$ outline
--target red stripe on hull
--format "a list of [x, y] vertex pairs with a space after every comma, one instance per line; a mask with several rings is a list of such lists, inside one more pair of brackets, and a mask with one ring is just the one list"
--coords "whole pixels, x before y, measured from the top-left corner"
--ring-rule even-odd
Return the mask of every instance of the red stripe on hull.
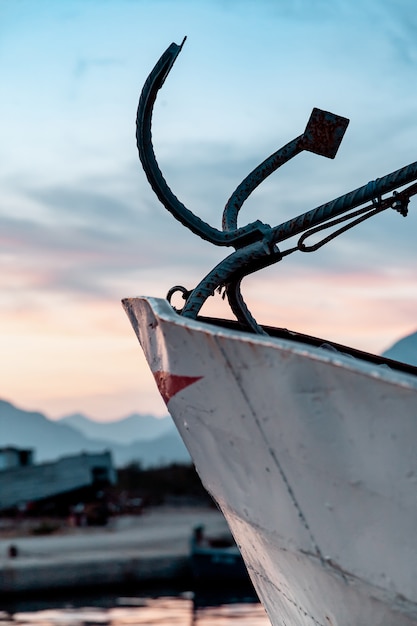
[[168, 372], [158, 371], [153, 373], [156, 382], [161, 395], [165, 403], [168, 404], [169, 400], [176, 394], [183, 389], [201, 379], [203, 376], [184, 376], [171, 374]]

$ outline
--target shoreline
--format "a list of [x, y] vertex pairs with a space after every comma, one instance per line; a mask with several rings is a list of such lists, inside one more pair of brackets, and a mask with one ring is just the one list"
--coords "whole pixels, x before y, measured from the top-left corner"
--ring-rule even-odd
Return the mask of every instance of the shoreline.
[[[191, 581], [189, 562], [191, 537], [194, 526], [203, 525], [209, 534], [231, 534], [221, 512], [214, 508], [196, 507], [157, 507], [152, 509], [146, 509], [141, 515], [110, 518], [108, 525], [103, 527], [66, 528], [49, 535], [25, 535], [15, 536], [0, 534], [0, 597], [12, 595], [50, 593], [57, 591], [90, 589], [94, 587], [119, 586], [139, 586]], [[17, 557], [9, 556], [11, 544], [16, 547]]]

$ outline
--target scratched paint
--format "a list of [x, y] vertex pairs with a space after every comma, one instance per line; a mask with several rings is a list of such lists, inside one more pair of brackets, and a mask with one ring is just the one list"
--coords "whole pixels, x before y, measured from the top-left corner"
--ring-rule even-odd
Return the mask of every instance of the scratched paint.
[[[204, 384], [192, 384], [170, 398], [169, 409], [205, 484], [222, 509], [244, 557], [255, 586], [274, 626], [284, 623], [302, 626], [337, 624], [399, 626], [417, 624], [417, 545], [416, 456], [417, 423], [415, 409], [417, 402], [417, 377], [350, 357], [339, 352], [280, 339], [252, 335], [212, 326], [178, 316], [165, 300], [132, 299], [126, 307], [133, 322], [149, 338], [142, 343], [149, 364], [164, 361], [167, 371], [182, 376], [203, 375]], [[156, 318], [158, 323], [150, 330], [146, 320]]]

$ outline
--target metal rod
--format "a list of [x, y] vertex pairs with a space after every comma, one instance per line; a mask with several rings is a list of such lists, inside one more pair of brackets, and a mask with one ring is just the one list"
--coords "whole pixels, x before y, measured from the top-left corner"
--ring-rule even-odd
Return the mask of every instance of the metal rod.
[[151, 128], [153, 107], [159, 90], [164, 83], [184, 43], [185, 38], [181, 45], [172, 43], [160, 58], [147, 79], [142, 90], [137, 110], [136, 129], [136, 138], [139, 157], [148, 180], [157, 197], [169, 212], [180, 222], [202, 238], [216, 245], [229, 246], [241, 246], [263, 238], [265, 232], [270, 230], [269, 226], [265, 225], [259, 220], [231, 232], [225, 232], [217, 229], [202, 220], [185, 206], [175, 195], [167, 184], [157, 163], [152, 143], [152, 135]]
[[280, 225], [272, 228], [272, 241], [277, 243], [300, 233], [309, 228], [320, 224], [349, 210], [357, 207], [365, 203], [373, 200], [400, 187], [417, 179], [417, 161], [381, 178], [376, 179], [361, 187], [283, 223]]

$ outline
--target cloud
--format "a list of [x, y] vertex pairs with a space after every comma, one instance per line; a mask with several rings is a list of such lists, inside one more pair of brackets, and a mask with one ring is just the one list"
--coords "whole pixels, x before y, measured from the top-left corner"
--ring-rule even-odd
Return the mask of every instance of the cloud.
[[[416, 160], [415, 114], [417, 99], [415, 80], [417, 14], [412, 0], [338, 0], [237, 2], [145, 2], [67, 3], [64, 9], [47, 2], [41, 12], [24, 0], [10, 12], [0, 58], [5, 89], [0, 181], [0, 301], [10, 353], [15, 360], [13, 394], [21, 391], [21, 362], [27, 363], [27, 346], [32, 346], [31, 367], [27, 367], [25, 381], [36, 371], [42, 346], [48, 345], [48, 358], [34, 384], [44, 403], [51, 394], [49, 365], [68, 359], [64, 380], [71, 381], [71, 368], [88, 381], [83, 355], [90, 335], [98, 338], [89, 344], [91, 373], [96, 361], [125, 364], [124, 346], [133, 346], [127, 376], [131, 374], [138, 351], [120, 309], [119, 298], [143, 293], [163, 297], [174, 283], [191, 288], [232, 250], [215, 247], [192, 234], [167, 213], [153, 194], [138, 162], [134, 136], [135, 110], [140, 89], [153, 64], [171, 41], [190, 35], [183, 52], [156, 103], [153, 133], [156, 153], [166, 180], [180, 200], [199, 217], [220, 229], [224, 203], [243, 178], [267, 156], [302, 132], [314, 105], [351, 118], [351, 123], [334, 162], [307, 153], [299, 156], [270, 177], [250, 197], [239, 214], [239, 226], [259, 219], [274, 226]], [[391, 210], [364, 223], [311, 254], [294, 253], [277, 265], [244, 280], [244, 294], [257, 319], [327, 336], [330, 332], [336, 340], [381, 349], [402, 333], [414, 331], [415, 313], [417, 197], [406, 220]], [[230, 314], [218, 296], [207, 305], [215, 314]], [[69, 389], [57, 391], [57, 406], [78, 394]], [[126, 343], [118, 352], [119, 326], [126, 330]], [[109, 386], [111, 367], [105, 377], [93, 384]], [[104, 336], [108, 348], [105, 359], [99, 349]], [[79, 335], [76, 359], [70, 350]]]
[[[193, 235], [169, 215], [153, 194], [138, 163], [132, 161], [122, 171], [115, 170], [110, 174], [85, 176], [71, 183], [39, 184], [20, 182], [20, 202], [28, 206], [18, 218], [9, 213], [0, 217], [0, 231], [2, 235], [2, 255], [12, 255], [16, 260], [16, 266], [39, 287], [47, 291], [74, 293], [74, 297], [92, 297], [111, 298], [118, 294], [117, 283], [127, 289], [146, 273], [159, 281], [165, 272], [168, 287], [180, 281], [191, 287], [232, 250], [217, 248]], [[267, 146], [238, 151], [231, 143], [212, 141], [167, 145], [162, 148], [161, 168], [173, 191], [189, 209], [213, 226], [220, 228], [223, 208], [234, 188], [270, 152]], [[310, 154], [298, 157], [274, 174], [257, 189], [244, 206], [239, 216], [239, 226], [258, 219], [276, 225], [356, 187], [367, 180], [354, 180], [360, 169], [365, 169], [369, 155], [365, 153], [356, 158], [354, 169], [343, 172], [346, 156], [341, 167]], [[283, 262], [285, 266], [310, 267], [326, 273], [343, 273], [349, 268], [367, 271], [373, 266], [397, 266], [415, 262], [414, 234], [417, 223], [417, 214], [412, 205], [408, 222], [392, 211], [374, 218], [334, 240], [318, 252], [307, 255], [297, 252]], [[284, 251], [292, 241], [281, 244]], [[344, 188], [337, 181], [339, 176], [344, 182]]]
[[[115, 180], [112, 190], [108, 180], [102, 180], [105, 191], [97, 191], [96, 183], [90, 186], [84, 181], [76, 185], [54, 185], [47, 187], [26, 188], [22, 202], [26, 201], [29, 207], [38, 207], [30, 213], [29, 208], [22, 211], [23, 216], [15, 217], [9, 214], [0, 215], [1, 248], [0, 255], [3, 264], [7, 266], [7, 259], [13, 259], [13, 271], [25, 277], [28, 282], [26, 288], [35, 288], [54, 293], [66, 292], [76, 298], [85, 297], [113, 298], [118, 291], [117, 284], [136, 283], [140, 275], [146, 272], [158, 278], [163, 274], [175, 273], [175, 267], [179, 274], [188, 264], [195, 273], [196, 266], [213, 263], [208, 245], [189, 233], [169, 215], [148, 190], [141, 195], [133, 184], [130, 193], [118, 193], [119, 182]], [[132, 176], [137, 176], [137, 168], [132, 168]], [[183, 241], [188, 239], [189, 243], [183, 246]]]

